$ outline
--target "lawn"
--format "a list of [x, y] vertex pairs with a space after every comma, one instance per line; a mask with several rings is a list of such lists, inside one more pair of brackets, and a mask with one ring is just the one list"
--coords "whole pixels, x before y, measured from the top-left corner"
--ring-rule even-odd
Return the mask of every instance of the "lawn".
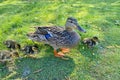
[[[95, 49], [92, 50], [79, 43], [79, 45], [72, 49], [71, 50], [69, 54], [66, 56], [70, 59], [68, 60], [64, 60], [57, 58], [54, 57], [53, 53], [53, 49], [49, 46], [42, 43], [37, 43], [39, 46], [39, 52], [37, 55], [36, 59], [24, 57], [23, 58], [15, 59], [14, 64], [13, 62], [12, 67], [9, 63], [9, 67], [8, 69], [4, 69], [2, 70], [3, 67], [0, 63], [0, 80], [119, 80], [120, 78], [120, 0], [45, 0], [0, 0], [0, 50], [4, 50], [8, 49], [3, 45], [3, 41], [10, 39], [16, 40], [18, 42], [23, 46], [27, 44], [35, 44], [25, 35], [29, 32], [33, 32], [34, 30], [35, 29], [31, 27], [38, 26], [51, 26], [53, 25], [64, 26], [66, 19], [71, 16], [76, 18], [81, 26], [85, 29], [86, 29], [87, 33], [82, 33], [76, 30], [81, 36], [82, 39], [86, 37], [98, 36], [100, 40], [100, 43], [93, 48]], [[23, 52], [20, 52], [21, 57], [23, 56]]]

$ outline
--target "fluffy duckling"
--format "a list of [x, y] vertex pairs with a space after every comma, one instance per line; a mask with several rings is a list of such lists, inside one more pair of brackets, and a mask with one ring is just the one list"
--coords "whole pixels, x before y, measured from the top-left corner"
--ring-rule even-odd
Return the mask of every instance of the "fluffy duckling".
[[36, 53], [38, 53], [38, 46], [36, 45], [27, 45], [20, 51], [22, 51], [26, 54], [23, 54], [27, 56], [27, 57], [36, 58], [35, 52]]
[[15, 41], [13, 40], [5, 40], [7, 41], [3, 42], [6, 46], [8, 48], [11, 50], [18, 49], [20, 50], [21, 49], [21, 45]]
[[99, 41], [98, 37], [95, 36], [91, 38], [84, 38], [83, 40], [83, 44], [85, 44], [90, 48], [94, 47], [95, 46], [98, 41], [99, 43]]
[[13, 52], [5, 50], [1, 50], [0, 53], [0, 62], [2, 63], [6, 63], [7, 61], [11, 61], [13, 57], [19, 57], [19, 56], [18, 52], [14, 51]]
[[25, 54], [33, 54], [38, 52], [38, 46], [36, 45], [31, 46], [33, 45], [27, 45], [21, 50], [25, 52]]

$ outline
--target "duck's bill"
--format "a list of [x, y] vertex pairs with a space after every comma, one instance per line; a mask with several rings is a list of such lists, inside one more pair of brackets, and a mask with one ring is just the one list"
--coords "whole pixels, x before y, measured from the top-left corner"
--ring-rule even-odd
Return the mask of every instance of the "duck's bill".
[[86, 29], [85, 31], [81, 26], [78, 25], [77, 27], [79, 31], [86, 33]]

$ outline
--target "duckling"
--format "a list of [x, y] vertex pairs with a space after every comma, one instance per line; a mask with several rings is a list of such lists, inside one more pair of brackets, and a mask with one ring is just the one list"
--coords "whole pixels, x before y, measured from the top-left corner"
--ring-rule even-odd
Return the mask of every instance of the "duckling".
[[36, 53], [38, 53], [38, 46], [36, 45], [27, 45], [22, 49], [20, 50], [22, 51], [26, 54], [23, 54], [27, 57], [34, 58], [36, 58], [35, 52]]
[[25, 54], [33, 54], [38, 52], [38, 46], [36, 45], [27, 45], [21, 50], [25, 52]]
[[12, 56], [13, 57], [19, 57], [19, 53], [17, 51], [13, 51], [11, 52]]
[[13, 40], [5, 40], [7, 41], [3, 42], [6, 46], [8, 48], [11, 50], [19, 49], [20, 50], [21, 49], [21, 45], [15, 41]]
[[11, 61], [13, 57], [19, 57], [19, 55], [17, 51], [13, 51], [13, 52], [5, 50], [1, 50], [0, 53], [0, 62], [2, 63], [6, 63], [7, 61]]
[[84, 38], [83, 40], [83, 44], [85, 44], [90, 48], [94, 47], [95, 46], [98, 41], [99, 43], [99, 41], [98, 37], [95, 36], [91, 38]]

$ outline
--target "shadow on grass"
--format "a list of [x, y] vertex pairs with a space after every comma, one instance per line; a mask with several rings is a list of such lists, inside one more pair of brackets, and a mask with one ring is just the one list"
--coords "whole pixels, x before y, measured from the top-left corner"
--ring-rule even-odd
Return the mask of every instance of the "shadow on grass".
[[[57, 58], [56, 58], [54, 56], [50, 56], [46, 57], [43, 57], [35, 59], [31, 58], [23, 58], [19, 60], [18, 60], [15, 62], [17, 69], [14, 71], [18, 73], [8, 78], [9, 79], [16, 79], [20, 78], [28, 80], [30, 79], [31, 80], [61, 80], [65, 79], [65, 76], [69, 76], [72, 72], [74, 70], [75, 64], [73, 60], [74, 59], [69, 58], [69, 60], [64, 60]], [[27, 72], [25, 75], [25, 71], [27, 70]], [[35, 73], [34, 73], [35, 71], [39, 71]]]
[[0, 79], [6, 75], [8, 75], [8, 70], [5, 65], [7, 64], [0, 63], [0, 73], [3, 73], [1, 74], [0, 75]]

